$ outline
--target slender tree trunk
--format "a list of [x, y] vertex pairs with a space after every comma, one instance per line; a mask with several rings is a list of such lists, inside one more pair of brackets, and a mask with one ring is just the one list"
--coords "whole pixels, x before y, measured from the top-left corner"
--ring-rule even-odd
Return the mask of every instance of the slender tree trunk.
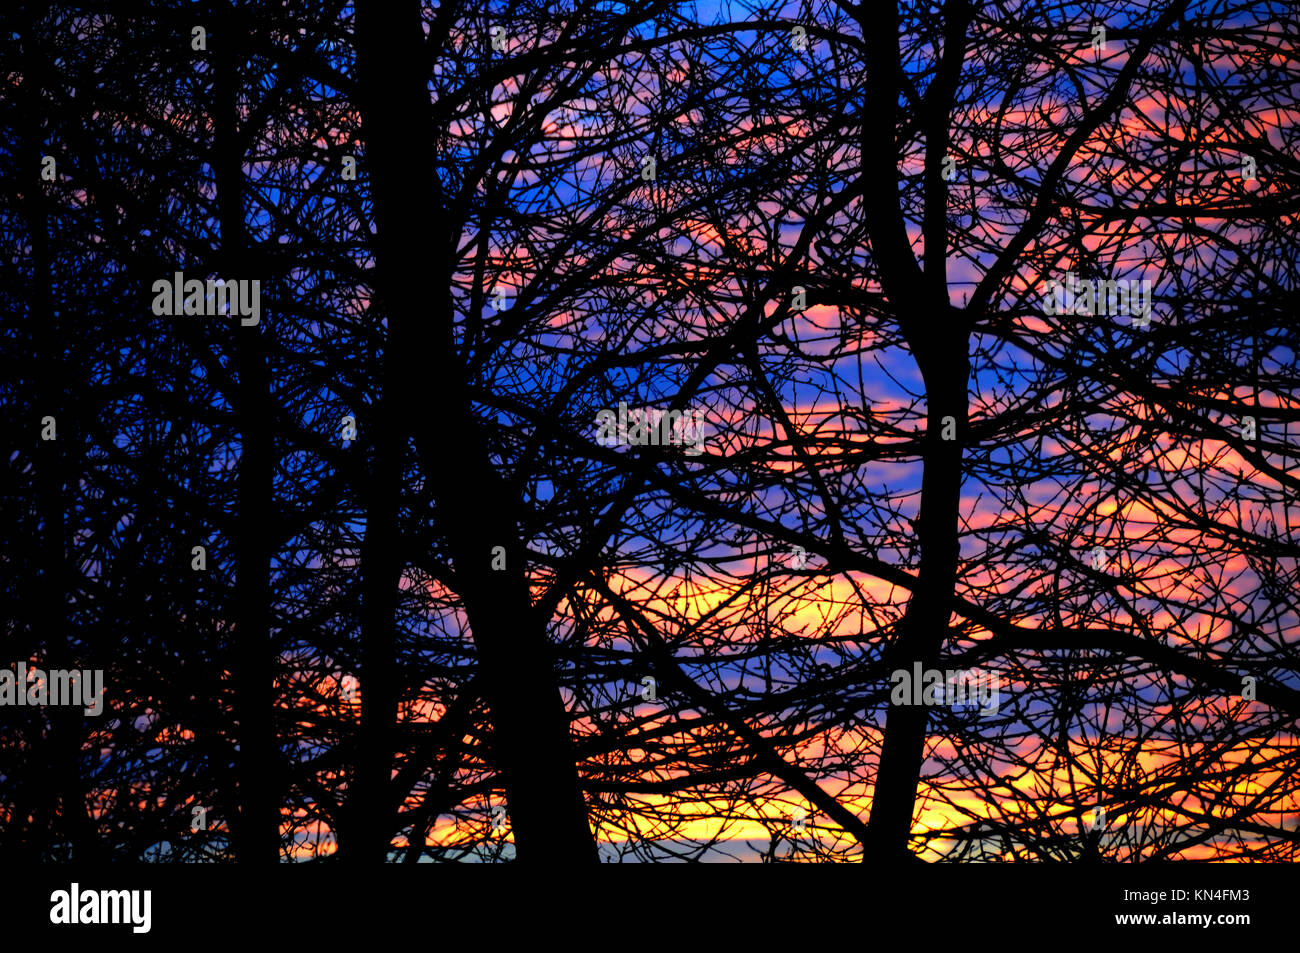
[[[949, 19], [943, 58], [928, 100], [924, 271], [916, 264], [898, 199], [898, 154], [895, 146], [901, 73], [897, 10], [892, 4], [873, 9], [861, 20], [868, 47], [868, 84], [864, 92], [862, 172], [873, 185], [864, 195], [867, 229], [882, 286], [894, 309], [924, 381], [928, 420], [922, 447], [923, 476], [916, 528], [920, 556], [917, 580], [902, 621], [900, 635], [891, 649], [895, 665], [908, 671], [918, 661], [923, 670], [937, 667], [951, 615], [959, 556], [959, 508], [963, 449], [968, 419], [969, 342], [964, 312], [949, 306], [946, 271], [946, 194], [938, 168], [947, 144], [948, 103], [958, 77], [970, 11], [965, 3], [951, 2], [944, 7]], [[868, 828], [871, 860], [910, 860], [908, 845], [927, 736], [928, 711], [924, 705], [889, 707]], [[953, 439], [943, 439], [946, 423]]]
[[[280, 859], [279, 759], [274, 720], [274, 655], [270, 639], [270, 622], [274, 454], [269, 374], [263, 338], [264, 322], [244, 327], [237, 318], [217, 318], [233, 324], [226, 333], [235, 335], [234, 361], [239, 377], [234, 410], [240, 441], [235, 537], [236, 581], [234, 680], [239, 746], [238, 775], [240, 815], [232, 831], [237, 856], [241, 862], [278, 863]], [[243, 151], [239, 144], [238, 80], [240, 64], [237, 12], [224, 4], [208, 38], [214, 64], [215, 172], [223, 279], [253, 279], [243, 203]]]
[[[460, 231], [444, 200], [434, 166], [435, 154], [419, 3], [413, 0], [360, 4], [356, 31], [363, 125], [376, 222], [377, 287], [389, 322], [388, 360], [396, 363], [401, 389], [400, 411], [414, 430], [422, 468], [436, 502], [436, 521], [450, 556], [479, 659], [480, 678], [492, 719], [492, 755], [503, 776], [519, 860], [579, 863], [598, 861], [576, 766], [568, 719], [558, 688], [544, 622], [532, 610], [513, 502], [495, 471], [469, 398], [465, 369], [455, 350], [450, 262]], [[505, 570], [493, 570], [494, 546], [505, 550]]]
[[[958, 525], [961, 476], [961, 442], [941, 440], [945, 416], [953, 418], [959, 434], [966, 428], [967, 406], [965, 384], [968, 374], [963, 337], [961, 354], [952, 348], [922, 364], [929, 407], [923, 453], [923, 472], [920, 508], [916, 524], [920, 558], [917, 587], [913, 590], [902, 624], [901, 636], [894, 647], [897, 667], [909, 671], [919, 660], [923, 671], [937, 667], [950, 616], [959, 554]], [[889, 708], [868, 831], [876, 859], [905, 860], [927, 736], [928, 709], [923, 705], [902, 705]]]
[[400, 422], [406, 417], [393, 395], [400, 385], [395, 378], [395, 363], [386, 356], [380, 394], [367, 438], [374, 449], [373, 471], [367, 482], [366, 529], [360, 555], [361, 587], [361, 721], [355, 776], [344, 814], [347, 830], [340, 834], [340, 859], [380, 864], [386, 860], [394, 830], [395, 805], [391, 789], [397, 710], [395, 613], [402, 566], [397, 529], [398, 504], [405, 432]]

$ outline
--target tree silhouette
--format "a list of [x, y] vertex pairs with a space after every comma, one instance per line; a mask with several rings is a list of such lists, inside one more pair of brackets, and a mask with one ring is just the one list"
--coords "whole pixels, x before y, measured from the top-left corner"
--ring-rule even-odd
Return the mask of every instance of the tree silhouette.
[[[598, 9], [556, 3], [186, 4], [117, 0], [2, 12], [10, 90], [0, 99], [3, 347], [5, 665], [104, 671], [104, 710], [0, 704], [0, 846], [21, 861], [548, 860], [1096, 861], [1295, 859], [1296, 575], [1294, 532], [1296, 332], [1296, 11], [1261, 2], [670, 3]], [[898, 701], [914, 672], [976, 673], [995, 699]], [[157, 281], [203, 280], [202, 314], [154, 307]], [[217, 302], [253, 280], [260, 290], [258, 319]]]

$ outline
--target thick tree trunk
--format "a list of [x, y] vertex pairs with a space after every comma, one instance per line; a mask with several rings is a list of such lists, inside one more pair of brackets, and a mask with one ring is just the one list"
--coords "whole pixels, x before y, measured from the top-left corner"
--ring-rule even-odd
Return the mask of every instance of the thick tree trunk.
[[[479, 658], [480, 679], [492, 718], [492, 755], [503, 777], [518, 858], [525, 861], [596, 862], [598, 857], [586, 814], [566, 712], [555, 676], [544, 623], [532, 610], [513, 502], [495, 471], [469, 398], [465, 369], [455, 349], [450, 259], [460, 232], [444, 200], [434, 166], [435, 154], [419, 3], [413, 0], [360, 4], [356, 28], [362, 119], [376, 222], [377, 289], [389, 322], [388, 360], [395, 363], [402, 393], [396, 409], [414, 430], [422, 469], [436, 502], [436, 522], [447, 548]], [[506, 569], [492, 570], [493, 548], [505, 548]]]
[[[48, 187], [37, 178], [37, 161], [45, 151], [43, 91], [47, 88], [47, 59], [37, 48], [35, 26], [24, 38], [26, 85], [24, 158], [32, 179], [22, 189], [31, 238], [32, 282], [30, 313], [35, 360], [35, 416], [24, 429], [35, 440], [36, 504], [41, 526], [38, 563], [39, 571], [31, 619], [33, 641], [48, 670], [80, 668], [82, 660], [74, 654], [67, 629], [70, 589], [76, 579], [70, 567], [68, 517], [75, 505], [75, 489], [81, 468], [80, 442], [82, 430], [76, 418], [79, 403], [67, 393], [68, 382], [81, 380], [66, 358], [76, 334], [63, 318], [68, 309], [56, 309], [47, 200], [42, 191]], [[100, 855], [97, 833], [87, 805], [80, 766], [81, 749], [86, 735], [85, 716], [80, 709], [52, 706], [46, 711], [50, 726], [44, 747], [43, 781], [35, 815], [38, 823], [46, 818], [51, 826], [44, 834], [70, 843], [73, 861], [96, 860]], [[47, 415], [55, 418], [57, 438], [49, 442], [40, 438], [40, 420]], [[24, 645], [21, 655], [26, 656], [31, 648]]]

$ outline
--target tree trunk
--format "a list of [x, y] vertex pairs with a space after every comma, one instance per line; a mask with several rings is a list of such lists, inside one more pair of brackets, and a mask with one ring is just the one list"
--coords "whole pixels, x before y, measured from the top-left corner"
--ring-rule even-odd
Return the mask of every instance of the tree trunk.
[[[946, 199], [938, 162], [947, 143], [948, 102], [959, 72], [969, 8], [964, 4], [949, 4], [951, 16], [943, 58], [928, 105], [927, 126], [927, 201], [924, 214], [925, 264], [924, 273], [913, 255], [898, 197], [898, 156], [896, 142], [901, 71], [897, 11], [892, 5], [871, 9], [870, 22], [862, 21], [868, 48], [868, 82], [864, 94], [862, 174], [874, 185], [863, 193], [867, 230], [883, 290], [892, 305], [924, 380], [928, 422], [922, 446], [922, 489], [916, 528], [920, 556], [917, 579], [902, 622], [900, 636], [889, 651], [896, 667], [910, 670], [919, 661], [923, 670], [937, 667], [951, 614], [959, 554], [959, 508], [963, 446], [967, 431], [969, 360], [965, 313], [949, 306], [946, 273]], [[899, 705], [888, 710], [868, 829], [872, 860], [910, 860], [907, 850], [927, 735], [928, 710], [922, 705]], [[942, 440], [945, 418], [952, 418], [956, 439]]]
[[[495, 471], [469, 398], [465, 368], [456, 354], [451, 291], [452, 259], [460, 227], [448, 209], [437, 177], [419, 2], [412, 0], [359, 5], [356, 25], [360, 102], [376, 224], [376, 284], [389, 324], [389, 353], [401, 391], [397, 406], [414, 431], [422, 470], [435, 499], [437, 527], [446, 544], [477, 652], [481, 682], [492, 720], [492, 757], [503, 776], [518, 859], [527, 861], [598, 862], [576, 766], [568, 719], [555, 677], [544, 622], [532, 610], [514, 506]], [[506, 569], [492, 570], [493, 548], [505, 549]]]
[[[264, 322], [244, 327], [237, 317], [220, 319], [232, 324], [226, 332], [235, 336], [234, 361], [239, 380], [233, 409], [240, 437], [237, 516], [233, 541], [236, 564], [234, 683], [239, 746], [238, 776], [240, 815], [232, 830], [237, 858], [242, 862], [279, 863], [280, 855], [279, 765], [274, 720], [274, 656], [270, 639], [270, 619], [274, 468], [274, 438], [269, 426], [273, 418], [269, 397], [270, 382], [263, 340]], [[209, 39], [214, 63], [215, 172], [221, 247], [218, 260], [223, 269], [221, 279], [259, 279], [250, 270], [243, 198], [243, 154], [239, 144], [238, 79], [240, 63], [237, 39], [241, 34], [232, 9], [224, 8]]]
[[369, 863], [385, 863], [394, 831], [395, 804], [391, 790], [397, 708], [395, 614], [402, 567], [397, 522], [405, 432], [400, 402], [393, 398], [400, 387], [394, 362], [386, 354], [380, 392], [367, 440], [374, 447], [374, 469], [367, 482], [366, 527], [360, 554], [361, 588], [360, 650], [361, 716], [355, 776], [344, 814], [347, 829], [339, 834], [340, 859]]

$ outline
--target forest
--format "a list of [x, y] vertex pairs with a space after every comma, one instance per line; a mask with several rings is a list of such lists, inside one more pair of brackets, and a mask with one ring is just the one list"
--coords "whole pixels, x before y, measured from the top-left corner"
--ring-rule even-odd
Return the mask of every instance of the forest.
[[0, 482], [0, 855], [19, 863], [839, 862], [856, 863], [1287, 861], [1300, 860], [1300, 468], [1300, 9], [1285, 0], [641, 0], [361, 0], [83, 0], [0, 8], [0, 433], [6, 456]]

